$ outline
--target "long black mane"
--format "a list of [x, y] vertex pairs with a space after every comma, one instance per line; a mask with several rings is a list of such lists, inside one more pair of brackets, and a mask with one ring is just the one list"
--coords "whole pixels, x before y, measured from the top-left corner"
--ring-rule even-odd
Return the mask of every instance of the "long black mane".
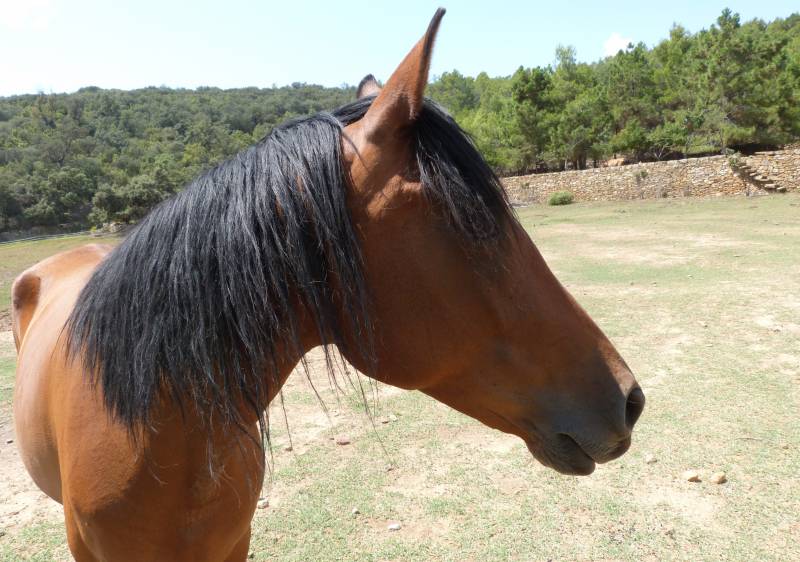
[[[70, 356], [80, 356], [93, 381], [101, 385], [106, 406], [114, 417], [132, 430], [149, 422], [153, 406], [166, 393], [183, 409], [191, 406], [203, 424], [228, 423], [241, 426], [248, 410], [262, 421], [277, 374], [276, 353], [280, 350], [298, 350], [298, 302], [313, 319], [322, 344], [344, 345], [344, 334], [354, 334], [360, 348], [353, 351], [368, 359], [373, 357], [369, 303], [358, 240], [350, 219], [346, 200], [348, 181], [342, 158], [343, 127], [362, 118], [374, 99], [364, 98], [336, 110], [283, 124], [253, 146], [194, 180], [181, 192], [156, 207], [99, 266], [82, 291], [67, 323]], [[415, 150], [421, 183], [432, 205], [463, 238], [480, 245], [497, 238], [511, 212], [499, 180], [458, 125], [438, 106], [427, 99], [414, 127]]]

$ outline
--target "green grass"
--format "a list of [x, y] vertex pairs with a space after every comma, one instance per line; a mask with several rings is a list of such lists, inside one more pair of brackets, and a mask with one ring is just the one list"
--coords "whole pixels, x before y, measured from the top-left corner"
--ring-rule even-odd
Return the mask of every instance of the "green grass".
[[53, 522], [40, 522], [29, 526], [14, 535], [0, 538], [0, 561], [52, 562], [66, 560], [72, 560], [65, 539], [64, 528], [62, 524]]
[[[0, 408], [7, 407], [11, 402], [13, 394], [13, 388], [15, 364], [13, 357], [4, 357], [0, 356]], [[2, 353], [2, 349], [0, 346], [0, 353]]]
[[[273, 410], [274, 473], [267, 490], [271, 506], [256, 513], [251, 551], [255, 560], [632, 560], [800, 560], [800, 270], [800, 196], [696, 199], [531, 207], [519, 210], [519, 217], [558, 276], [613, 340], [641, 382], [649, 401], [628, 454], [585, 478], [563, 477], [536, 464], [519, 440], [494, 432], [416, 392], [386, 395], [377, 418], [393, 411], [398, 421], [371, 427], [349, 397], [337, 401], [323, 381], [319, 386], [331, 411], [332, 428], [319, 426], [320, 409], [299, 378], [291, 378], [285, 397], [295, 445], [293, 453], [282, 450], [288, 439], [280, 410]], [[63, 527], [57, 524], [14, 531], [0, 539], [0, 559], [46, 559], [63, 539]], [[701, 471], [704, 482], [688, 483], [680, 477], [687, 468]], [[725, 471], [730, 482], [717, 486], [706, 481], [710, 472]], [[353, 444], [338, 447], [328, 438], [343, 432], [351, 436]], [[386, 530], [392, 520], [403, 523], [400, 532]], [[653, 465], [643, 462], [648, 454], [658, 459]]]

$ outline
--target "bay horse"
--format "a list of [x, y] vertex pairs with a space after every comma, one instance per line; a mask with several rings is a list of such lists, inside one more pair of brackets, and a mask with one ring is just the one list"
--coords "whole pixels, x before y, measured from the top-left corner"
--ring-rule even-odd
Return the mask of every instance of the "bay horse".
[[424, 97], [434, 39], [444, 11], [438, 10], [425, 33], [381, 89], [371, 74], [360, 83], [356, 101], [337, 110], [284, 124], [248, 150], [197, 178], [184, 190], [156, 207], [117, 247], [87, 246], [46, 259], [17, 277], [13, 287], [13, 331], [19, 356], [14, 403], [18, 448], [31, 477], [46, 494], [63, 504], [69, 547], [77, 561], [246, 560], [252, 521], [265, 470], [264, 410], [306, 352], [319, 345], [335, 345], [350, 364], [379, 381], [406, 389], [417, 389], [491, 427], [520, 436], [536, 459], [561, 473], [585, 475], [628, 450], [632, 429], [644, 406], [644, 395], [613, 345], [553, 275], [513, 213], [499, 181], [465, 133], [439, 106]]

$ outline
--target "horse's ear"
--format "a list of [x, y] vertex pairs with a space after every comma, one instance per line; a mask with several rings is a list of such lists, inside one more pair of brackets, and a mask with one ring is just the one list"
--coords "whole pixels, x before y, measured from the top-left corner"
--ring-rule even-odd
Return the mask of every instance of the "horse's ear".
[[370, 96], [376, 95], [382, 90], [375, 77], [371, 74], [367, 74], [361, 81], [358, 86], [356, 95], [358, 100], [359, 99]]
[[434, 15], [425, 34], [412, 49], [394, 72], [378, 94], [362, 121], [366, 135], [374, 139], [385, 134], [390, 134], [409, 125], [415, 120], [422, 108], [434, 42], [441, 20], [445, 13], [444, 8], [439, 8]]

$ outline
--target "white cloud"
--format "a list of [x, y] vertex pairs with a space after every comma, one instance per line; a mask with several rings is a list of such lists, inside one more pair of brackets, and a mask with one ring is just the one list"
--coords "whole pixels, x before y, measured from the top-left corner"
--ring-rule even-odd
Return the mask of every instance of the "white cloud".
[[0, 5], [2, 8], [0, 11], [0, 28], [4, 28], [15, 31], [31, 30], [38, 31], [42, 31], [46, 30], [53, 14], [54, 8], [52, 0], [5, 0]]
[[625, 50], [630, 43], [633, 43], [633, 39], [624, 37], [619, 32], [613, 32], [603, 44], [604, 56], [615, 56], [619, 50]]

